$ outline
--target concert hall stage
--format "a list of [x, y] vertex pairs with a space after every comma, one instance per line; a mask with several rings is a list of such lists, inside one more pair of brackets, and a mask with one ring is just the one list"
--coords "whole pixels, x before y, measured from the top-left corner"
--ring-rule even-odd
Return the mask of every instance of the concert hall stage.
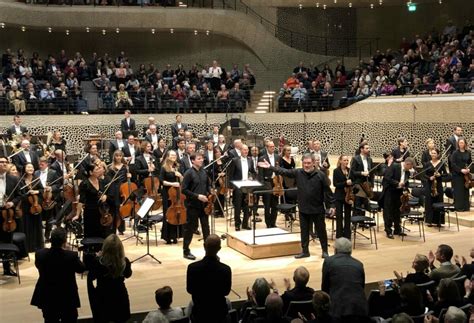
[[[474, 227], [474, 211], [471, 210], [470, 212], [457, 212], [459, 224], [461, 226], [472, 228]], [[448, 216], [451, 223], [451, 225], [456, 225], [456, 216], [454, 212], [450, 212]]]
[[247, 230], [230, 232], [227, 237], [227, 245], [231, 248], [252, 259], [259, 259], [300, 254], [301, 250], [300, 233], [292, 233], [280, 228], [270, 228], [268, 229], [255, 229], [255, 245], [253, 238], [253, 230]]

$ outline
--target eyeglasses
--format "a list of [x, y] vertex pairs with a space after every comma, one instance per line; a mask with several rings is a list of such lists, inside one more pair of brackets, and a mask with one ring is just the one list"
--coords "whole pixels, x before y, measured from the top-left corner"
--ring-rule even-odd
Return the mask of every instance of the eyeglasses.
[[9, 162], [7, 161], [0, 161], [0, 164], [6, 164]]

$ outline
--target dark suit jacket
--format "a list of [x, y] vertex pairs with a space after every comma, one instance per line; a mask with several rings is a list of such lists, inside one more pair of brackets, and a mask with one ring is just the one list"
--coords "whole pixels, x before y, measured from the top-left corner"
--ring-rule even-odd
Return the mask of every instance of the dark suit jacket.
[[364, 291], [365, 285], [365, 274], [363, 264], [359, 261], [348, 254], [343, 254], [339, 253], [324, 260], [322, 272], [322, 282], [321, 289], [325, 292], [329, 294], [331, 299], [335, 300], [332, 304], [330, 312], [333, 317], [338, 317], [354, 315], [360, 316], [364, 316], [368, 315], [367, 302]]
[[[148, 141], [149, 143], [153, 143], [152, 140], [151, 136], [152, 135], [148, 134], [144, 137], [144, 140]], [[156, 136], [157, 134], [157, 139], [156, 143], [157, 142], [160, 140], [161, 136], [157, 133]]]
[[[13, 125], [9, 127], [8, 127], [6, 131], [8, 138], [10, 141], [15, 133], [16, 134], [15, 126]], [[22, 134], [27, 133], [28, 131], [27, 127], [20, 125], [20, 130]]]
[[333, 181], [332, 181], [335, 188], [335, 191], [334, 196], [336, 200], [341, 201], [345, 199], [345, 188], [347, 185], [346, 181], [348, 180], [342, 171], [341, 168], [338, 167], [334, 169], [333, 174]]
[[[171, 125], [171, 127], [172, 137], [174, 138], [178, 136], [178, 132], [179, 128], [178, 129], [177, 123], [175, 123]], [[188, 125], [185, 123], [181, 123], [181, 128], [184, 128], [185, 132], [188, 128]]]
[[410, 152], [405, 149], [403, 152], [400, 149], [400, 147], [397, 147], [392, 150], [392, 155], [394, 159], [395, 162], [397, 160], [395, 159], [401, 158], [403, 155], [403, 162], [406, 158], [410, 157]]
[[[117, 139], [113, 139], [115, 140], [111, 140], [109, 146], [109, 156], [112, 162], [113, 155], [116, 150], [119, 150], [119, 144]], [[127, 145], [127, 141], [123, 139], [122, 140], [124, 146]]]
[[[60, 162], [56, 160], [50, 165], [49, 169], [54, 170], [56, 172], [57, 176], [61, 177], [64, 176], [64, 173], [62, 169], [61, 170]], [[62, 185], [62, 182], [60, 181], [58, 181], [60, 186]], [[67, 165], [65, 162], [65, 166]]]
[[282, 295], [281, 297], [282, 299], [284, 304], [283, 309], [283, 313], [286, 313], [287, 310], [290, 303], [290, 302], [295, 301], [307, 301], [312, 300], [313, 294], [314, 294], [314, 290], [312, 288], [308, 287], [296, 287], [296, 285], [293, 289], [285, 291]]
[[76, 278], [75, 274], [85, 272], [85, 266], [80, 260], [77, 253], [59, 248], [44, 248], [36, 252], [35, 259], [35, 265], [38, 269], [39, 273], [39, 277], [32, 297], [31, 304], [42, 309], [53, 309], [76, 308], [80, 307], [80, 301], [77, 289]]
[[[56, 171], [50, 168], [48, 169], [47, 180], [46, 179], [48, 185], [52, 187], [53, 198], [59, 197], [60, 187], [62, 184], [61, 180], [56, 180], [58, 179], [58, 175]], [[35, 177], [39, 177], [41, 175], [41, 171], [39, 170], [34, 172]], [[50, 185], [53, 181], [55, 183], [51, 185]]]
[[[384, 175], [382, 182], [382, 186], [383, 188], [382, 193], [379, 199], [380, 203], [378, 204], [382, 207], [385, 206], [388, 208], [397, 206], [399, 207], [400, 196], [402, 195], [403, 189], [398, 187], [401, 179], [401, 163], [394, 162], [387, 169]], [[409, 182], [408, 181], [410, 174], [407, 170], [405, 173], [405, 182]]]
[[[123, 148], [124, 157], [131, 157], [131, 153], [129, 147], [128, 148], [128, 143], [126, 143]], [[137, 157], [141, 155], [140, 147], [136, 145], [135, 146], [135, 157]]]
[[[242, 180], [242, 168], [241, 157], [234, 157], [228, 169], [228, 174], [230, 182], [231, 181], [235, 181]], [[249, 157], [247, 157], [248, 163], [249, 172], [255, 179], [256, 175], [255, 168], [254, 168], [252, 159]]]
[[[357, 155], [352, 158], [352, 159], [350, 167], [350, 179], [352, 180], [353, 184], [359, 184], [365, 181], [366, 177], [361, 175], [361, 171], [362, 173], [364, 171], [364, 167], [361, 155]], [[372, 158], [368, 156], [367, 160], [368, 166], [368, 167], [369, 172], [373, 166], [372, 165]], [[369, 173], [369, 182], [373, 184], [374, 180], [374, 172]]]
[[[449, 152], [448, 153], [448, 155], [451, 155], [457, 148], [457, 142], [454, 136], [455, 135], [451, 135], [446, 141], [445, 146], [445, 150], [446, 148]], [[449, 150], [448, 149], [449, 147]]]
[[[273, 171], [271, 169], [267, 168], [258, 168], [258, 176], [260, 181], [265, 182], [271, 182], [272, 180]], [[270, 163], [269, 157], [267, 152], [265, 150], [264, 154], [259, 157], [258, 161], [260, 162], [264, 161], [264, 160], [269, 162]], [[274, 156], [275, 162], [275, 166], [280, 166], [281, 164], [281, 158], [275, 151]]]
[[130, 119], [130, 125], [128, 125], [126, 120], [125, 118], [121, 120], [121, 123], [120, 128], [122, 132], [127, 131], [135, 131], [136, 129], [135, 120], [131, 118]]
[[182, 174], [183, 174], [189, 169], [193, 166], [192, 165], [189, 158], [187, 153], [185, 153], [184, 155], [183, 153], [183, 158], [180, 159], [179, 164], [180, 164], [179, 168], [179, 172]]
[[[135, 158], [135, 171], [139, 178], [140, 183], [147, 177], [149, 176], [148, 165], [144, 156], [142, 155], [141, 155]], [[157, 176], [159, 175], [158, 171], [159, 169], [156, 158], [154, 161], [155, 168], [154, 175]]]
[[[21, 194], [19, 189], [21, 184], [18, 184], [19, 179], [6, 173], [5, 177], [6, 181], [5, 196], [4, 198], [10, 197], [8, 201], [5, 199], [5, 203], [9, 201], [13, 202], [15, 207], [21, 199]], [[12, 237], [12, 233], [4, 232], [2, 228], [3, 222], [3, 217], [0, 217], [0, 242], [11, 243]]]
[[[24, 171], [24, 167], [27, 162], [26, 158], [23, 152], [20, 152], [12, 158], [12, 163], [15, 164], [18, 170], [21, 175]], [[31, 149], [29, 151], [31, 159], [31, 161], [36, 171], [39, 167], [39, 158], [38, 154]]]
[[230, 293], [232, 282], [232, 275], [230, 267], [220, 262], [217, 257], [213, 257], [205, 256], [201, 261], [197, 261], [189, 265], [187, 271], [187, 292], [192, 295], [193, 305], [192, 314], [193, 322], [201, 323], [210, 322], [216, 323], [224, 322], [228, 311], [225, 297]]

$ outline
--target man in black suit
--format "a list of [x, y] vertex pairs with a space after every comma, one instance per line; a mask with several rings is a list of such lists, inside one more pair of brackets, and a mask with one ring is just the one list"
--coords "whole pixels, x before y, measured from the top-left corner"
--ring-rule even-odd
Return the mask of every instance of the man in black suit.
[[12, 163], [15, 164], [19, 173], [23, 174], [25, 165], [28, 163], [32, 163], [35, 170], [39, 169], [39, 158], [37, 153], [31, 149], [30, 148], [30, 144], [29, 140], [24, 139], [21, 143], [21, 147], [23, 151], [19, 153], [12, 158]]
[[39, 161], [39, 170], [35, 171], [35, 176], [40, 178], [40, 181], [45, 191], [50, 190], [52, 193], [52, 205], [46, 209], [43, 206], [43, 211], [42, 216], [45, 223], [45, 242], [49, 242], [52, 225], [49, 221], [55, 216], [56, 210], [55, 205], [59, 201], [60, 197], [60, 188], [62, 184], [56, 171], [48, 167], [48, 159], [45, 157], [41, 157]]
[[[233, 157], [232, 161], [229, 167], [228, 174], [230, 182], [235, 181], [248, 180], [256, 177], [256, 171], [252, 159], [248, 156], [249, 150], [248, 145], [242, 145], [240, 151], [242, 156]], [[234, 218], [236, 231], [240, 231], [241, 225], [243, 229], [250, 230], [249, 224], [248, 222], [250, 213], [246, 196], [242, 191], [233, 185], [232, 186], [233, 192]], [[243, 208], [243, 220], [240, 219], [240, 214]]]
[[359, 147], [359, 154], [354, 156], [351, 161], [350, 172], [349, 176], [353, 184], [356, 191], [355, 196], [354, 207], [356, 208], [353, 213], [353, 215], [363, 216], [366, 213], [360, 209], [362, 208], [367, 209], [368, 205], [368, 192], [360, 184], [367, 182], [373, 187], [374, 179], [374, 173], [369, 171], [372, 169], [372, 159], [370, 156], [370, 147], [366, 142], [362, 142]]
[[463, 130], [460, 126], [455, 126], [452, 134], [446, 141], [445, 145], [445, 149], [449, 152], [447, 153], [448, 161], [448, 165], [450, 170], [452, 169], [451, 164], [451, 159], [450, 157], [453, 152], [457, 149], [458, 149], [458, 141], [463, 135]]
[[297, 189], [297, 200], [299, 208], [302, 252], [294, 257], [298, 259], [309, 257], [309, 243], [310, 228], [313, 222], [320, 241], [322, 251], [322, 258], [328, 257], [328, 250], [327, 235], [325, 221], [325, 205], [331, 205], [329, 212], [335, 214], [334, 204], [335, 200], [329, 184], [329, 180], [324, 172], [322, 172], [316, 168], [314, 155], [310, 154], [304, 154], [302, 161], [303, 168], [295, 169], [287, 169], [280, 167], [273, 167], [266, 161], [259, 162], [258, 166], [262, 168], [269, 168], [277, 174], [289, 177], [295, 179]]
[[20, 116], [16, 115], [13, 118], [13, 125], [7, 128], [6, 133], [9, 140], [12, 140], [13, 135], [19, 135], [22, 139], [23, 134], [26, 134], [28, 131], [27, 127], [21, 125], [22, 121]]
[[321, 147], [321, 142], [318, 140], [313, 140], [312, 144], [313, 150], [312, 152], [317, 160], [319, 156], [321, 170], [324, 171], [328, 170], [330, 167], [330, 165], [327, 152], [322, 150]]
[[109, 148], [109, 156], [111, 161], [113, 161], [113, 155], [116, 150], [123, 150], [123, 148], [126, 144], [126, 142], [123, 138], [123, 134], [122, 131], [117, 131], [115, 134], [115, 139], [110, 141]]
[[[20, 202], [21, 198], [19, 187], [19, 183], [17, 178], [11, 175], [7, 174], [8, 161], [6, 156], [0, 156], [0, 196], [2, 201], [2, 205], [0, 206], [0, 210], [7, 209], [15, 209], [16, 205]], [[0, 217], [0, 242], [7, 243], [12, 243], [12, 232], [3, 231], [3, 217]], [[10, 263], [7, 261], [3, 261], [3, 265], [4, 275], [16, 276], [17, 274], [10, 269]]]
[[137, 182], [136, 166], [135, 163], [137, 157], [140, 156], [141, 152], [140, 148], [136, 143], [134, 135], [130, 134], [127, 139], [127, 143], [125, 145], [122, 150], [124, 154], [125, 159], [128, 161], [130, 172], [132, 175], [132, 180], [133, 182]]
[[137, 130], [136, 129], [135, 120], [131, 118], [131, 114], [130, 110], [125, 110], [124, 115], [124, 119], [121, 120], [120, 131], [121, 129], [122, 133], [133, 131]]
[[[394, 239], [393, 234], [398, 235], [402, 235], [400, 220], [400, 210], [401, 202], [400, 198], [403, 194], [404, 190], [408, 188], [408, 182], [410, 175], [410, 169], [412, 169], [414, 165], [414, 160], [411, 158], [407, 158], [403, 163], [392, 163], [386, 170], [382, 183], [383, 189], [381, 199], [383, 202], [383, 213], [385, 229], [388, 238]], [[392, 223], [394, 227], [394, 230], [392, 234]]]
[[158, 129], [158, 125], [156, 123], [155, 118], [150, 116], [147, 120], [148, 120], [148, 124], [147, 125], [143, 127], [143, 132], [142, 136], [144, 137], [148, 134], [150, 133], [149, 128], [151, 125], [155, 125]]
[[303, 72], [307, 72], [309, 71], [308, 68], [304, 67], [304, 65], [303, 61], [300, 61], [297, 67], [294, 68], [293, 73], [298, 74], [303, 74]]
[[184, 129], [184, 131], [187, 131], [188, 127], [188, 125], [187, 124], [182, 122], [182, 116], [178, 114], [176, 117], [176, 122], [173, 124], [171, 126], [172, 137], [174, 138], [178, 136], [178, 133], [179, 129]]
[[77, 309], [80, 305], [80, 301], [75, 273], [84, 273], [86, 267], [79, 259], [77, 252], [69, 251], [64, 249], [66, 244], [66, 232], [63, 228], [59, 227], [54, 229], [51, 235], [51, 248], [45, 248], [37, 251], [35, 257], [35, 265], [38, 269], [39, 275], [31, 301], [31, 305], [36, 306], [42, 310], [45, 322], [76, 322], [78, 314]]
[[186, 171], [192, 167], [192, 162], [190, 158], [191, 155], [196, 152], [196, 147], [195, 143], [191, 142], [186, 144], [186, 147], [185, 152], [180, 160], [180, 165], [179, 170], [181, 174], [185, 174]]
[[[54, 150], [55, 160], [51, 165], [50, 168], [56, 172], [57, 176], [62, 177], [68, 174], [67, 164], [65, 158], [66, 157], [65, 152], [59, 149]], [[60, 181], [59, 180], [59, 185], [62, 186], [64, 182]]]
[[398, 147], [394, 148], [392, 151], [392, 155], [395, 162], [399, 163], [405, 161], [409, 156], [410, 158], [410, 154], [408, 146], [408, 141], [403, 137], [402, 137], [398, 139]]
[[220, 239], [217, 235], [213, 234], [205, 239], [204, 246], [206, 253], [205, 257], [200, 261], [195, 262], [189, 265], [187, 271], [187, 292], [192, 295], [193, 304], [191, 316], [193, 322], [202, 323], [227, 323], [228, 309], [226, 301], [226, 296], [230, 293], [232, 284], [232, 273], [230, 267], [220, 262], [219, 258], [217, 254], [221, 247], [221, 243]]
[[233, 148], [228, 151], [228, 156], [231, 158], [240, 157], [241, 155], [241, 151], [243, 144], [241, 139], [235, 139], [233, 143]]
[[153, 149], [157, 149], [158, 147], [158, 143], [161, 137], [157, 132], [157, 126], [153, 124], [152, 123], [149, 127], [149, 133], [145, 136], [145, 140], [151, 143], [153, 147]]
[[[277, 210], [278, 200], [278, 196], [274, 195], [272, 191], [268, 193], [263, 193], [263, 198], [265, 217], [265, 221], [267, 228], [271, 228], [276, 227]], [[259, 159], [259, 161], [265, 161], [269, 162], [271, 166], [275, 167], [281, 165], [281, 158], [275, 151], [275, 145], [273, 141], [269, 140], [267, 143], [265, 152]], [[273, 182], [274, 172], [268, 168], [263, 168], [258, 171], [258, 175], [259, 179], [264, 185], [262, 189], [265, 190], [273, 190]]]
[[321, 290], [329, 294], [332, 301], [330, 311], [331, 316], [337, 320], [336, 322], [352, 323], [367, 322], [368, 311], [366, 298], [364, 293], [365, 283], [365, 274], [363, 264], [359, 261], [351, 256], [352, 248], [351, 241], [343, 237], [337, 239], [334, 244], [335, 254], [325, 259], [322, 270], [322, 279]]

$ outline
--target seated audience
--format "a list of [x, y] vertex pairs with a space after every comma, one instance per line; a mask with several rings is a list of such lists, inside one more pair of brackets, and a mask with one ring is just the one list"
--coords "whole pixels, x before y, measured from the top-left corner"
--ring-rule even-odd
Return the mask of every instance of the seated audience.
[[295, 287], [291, 290], [291, 284], [289, 279], [285, 278], [284, 280], [286, 291], [281, 295], [284, 304], [283, 308], [284, 314], [288, 308], [289, 303], [293, 301], [307, 301], [313, 299], [314, 290], [307, 286], [310, 276], [309, 271], [305, 267], [301, 266], [294, 270], [293, 280], [295, 283]]
[[155, 291], [155, 300], [159, 308], [157, 310], [149, 312], [145, 320], [149, 319], [151, 322], [156, 312], [160, 313], [170, 321], [181, 319], [184, 318], [183, 311], [180, 307], [176, 307], [172, 308], [171, 306], [173, 299], [173, 291], [170, 286], [165, 286], [160, 288]]
[[[451, 263], [451, 259], [453, 255], [453, 250], [450, 246], [443, 244], [439, 245], [435, 254], [431, 250], [428, 256], [430, 267], [430, 271], [429, 276], [433, 281], [439, 282], [443, 278], [450, 278], [458, 275], [460, 271], [459, 267]], [[439, 261], [440, 265], [437, 269], [434, 265], [435, 260]]]
[[402, 272], [393, 271], [400, 285], [405, 283], [409, 283], [422, 284], [431, 281], [431, 279], [427, 274], [429, 267], [429, 262], [427, 257], [421, 254], [417, 254], [414, 259], [412, 263], [412, 267], [415, 271], [415, 273], [410, 273], [404, 278]]
[[450, 306], [458, 306], [458, 307], [463, 305], [463, 300], [459, 292], [458, 286], [455, 281], [450, 278], [444, 278], [440, 280], [437, 289], [437, 299], [434, 303], [433, 310], [433, 315], [438, 318], [442, 309], [446, 309]]

